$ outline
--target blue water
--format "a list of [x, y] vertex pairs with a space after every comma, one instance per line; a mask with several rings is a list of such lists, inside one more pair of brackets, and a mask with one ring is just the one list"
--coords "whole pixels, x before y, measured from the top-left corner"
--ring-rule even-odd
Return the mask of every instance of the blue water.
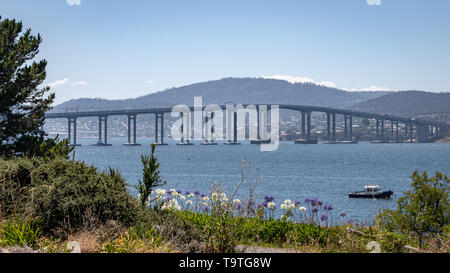
[[[371, 222], [379, 209], [386, 208], [394, 208], [397, 200], [405, 190], [409, 189], [411, 181], [410, 177], [414, 170], [439, 171], [450, 174], [450, 144], [377, 144], [363, 143], [352, 145], [296, 145], [291, 142], [281, 142], [277, 152], [260, 152], [259, 146], [247, 144], [236, 146], [221, 145], [213, 146], [196, 145], [192, 146], [178, 146], [168, 139], [169, 146], [157, 146], [157, 156], [161, 165], [160, 169], [162, 178], [168, 182], [164, 188], [171, 188], [209, 193], [211, 185], [218, 180], [228, 193], [232, 193], [241, 180], [241, 165], [244, 160], [253, 166], [246, 174], [249, 178], [241, 187], [237, 197], [244, 201], [249, 194], [248, 187], [257, 180], [256, 193], [259, 201], [265, 193], [274, 196], [278, 207], [286, 199], [303, 201], [306, 197], [319, 198], [334, 207], [332, 218], [337, 222], [341, 211], [346, 212], [346, 219], [351, 217], [360, 221]], [[130, 185], [135, 185], [141, 176], [142, 168], [140, 154], [150, 154], [150, 144], [154, 141], [148, 138], [138, 139], [142, 146], [130, 147], [122, 146], [126, 139], [114, 138], [108, 141], [114, 146], [108, 147], [87, 146], [97, 141], [93, 139], [80, 139], [78, 143], [84, 145], [76, 148], [75, 158], [103, 169], [109, 166], [119, 170]], [[361, 199], [348, 199], [348, 191], [362, 190], [364, 185], [378, 184], [384, 189], [394, 191], [393, 198], [385, 200]]]

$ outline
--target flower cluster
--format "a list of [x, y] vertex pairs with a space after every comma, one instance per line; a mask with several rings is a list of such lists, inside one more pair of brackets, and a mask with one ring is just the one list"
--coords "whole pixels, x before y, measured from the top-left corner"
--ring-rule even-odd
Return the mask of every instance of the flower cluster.
[[[184, 210], [198, 213], [225, 212], [231, 212], [231, 215], [248, 217], [254, 215], [268, 219], [274, 219], [277, 208], [274, 197], [268, 194], [263, 196], [263, 201], [257, 205], [257, 214], [248, 213], [256, 204], [253, 199], [247, 202], [243, 202], [239, 199], [231, 197], [231, 201], [226, 193], [217, 190], [208, 195], [197, 190], [193, 192], [187, 191], [184, 192], [178, 189], [155, 189], [151, 194], [148, 202], [150, 207], [163, 210], [180, 211]], [[325, 204], [322, 200], [315, 198], [305, 198], [303, 202], [298, 200], [294, 202], [289, 199], [284, 200], [279, 207], [282, 212], [281, 219], [295, 221], [295, 222], [312, 223], [320, 225], [328, 225], [332, 218], [330, 215], [335, 208], [330, 204]], [[345, 222], [352, 225], [355, 221], [351, 218]], [[338, 214], [343, 218], [347, 215], [344, 211]]]

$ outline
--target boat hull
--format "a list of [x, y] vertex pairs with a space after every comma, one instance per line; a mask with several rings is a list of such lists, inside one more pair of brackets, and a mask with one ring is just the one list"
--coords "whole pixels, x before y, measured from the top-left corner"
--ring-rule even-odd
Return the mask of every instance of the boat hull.
[[349, 193], [349, 197], [352, 198], [390, 198], [393, 193], [394, 192], [390, 190], [388, 191], [383, 191], [371, 193], [366, 191], [364, 192], [353, 192]]

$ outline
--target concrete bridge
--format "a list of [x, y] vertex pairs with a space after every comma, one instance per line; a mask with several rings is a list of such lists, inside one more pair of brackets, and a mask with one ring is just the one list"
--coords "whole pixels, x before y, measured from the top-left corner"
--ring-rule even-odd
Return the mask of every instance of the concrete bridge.
[[[316, 106], [292, 105], [279, 105], [279, 109], [283, 109], [297, 111], [301, 113], [301, 130], [302, 138], [296, 141], [296, 143], [303, 144], [313, 144], [318, 142], [311, 134], [311, 114], [314, 112], [325, 113], [327, 118], [327, 144], [348, 143], [356, 143], [353, 139], [353, 117], [364, 118], [376, 121], [376, 133], [377, 139], [376, 143], [397, 142], [404, 140], [421, 143], [432, 141], [450, 129], [450, 124], [446, 123], [414, 118], [409, 118], [390, 115], [384, 115], [350, 110]], [[128, 143], [123, 144], [127, 146], [134, 146], [139, 145], [136, 141], [136, 115], [149, 114], [155, 115], [155, 139], [158, 145], [167, 145], [164, 141], [164, 114], [173, 112], [171, 107], [169, 108], [138, 109], [132, 110], [118, 110], [52, 113], [47, 113], [45, 119], [67, 118], [68, 122], [68, 140], [71, 145], [78, 146], [76, 137], [77, 125], [77, 118], [88, 117], [98, 117], [99, 123], [99, 136], [97, 145], [102, 146], [109, 146], [107, 134], [107, 125], [109, 116], [128, 116]], [[344, 141], [337, 141], [336, 136], [336, 116], [341, 114], [344, 118]], [[236, 134], [236, 113], [235, 111], [234, 126], [234, 138], [228, 141], [228, 144], [237, 144]], [[404, 123], [404, 131], [400, 133], [399, 124]], [[267, 106], [265, 105], [255, 105], [259, 116], [260, 106]], [[222, 109], [226, 110], [226, 105], [220, 105]], [[261, 140], [256, 140], [251, 143], [257, 143]], [[194, 107], [189, 107], [191, 111], [194, 111]]]

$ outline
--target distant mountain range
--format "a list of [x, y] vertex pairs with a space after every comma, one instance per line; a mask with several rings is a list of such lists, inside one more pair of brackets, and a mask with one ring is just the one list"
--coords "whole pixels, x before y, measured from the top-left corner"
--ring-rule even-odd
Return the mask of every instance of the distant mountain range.
[[362, 111], [383, 114], [389, 114], [409, 117], [418, 116], [445, 115], [450, 115], [450, 93], [435, 93], [419, 91], [401, 91], [388, 94], [356, 104], [353, 108]]
[[349, 92], [310, 83], [291, 83], [282, 80], [255, 78], [224, 78], [224, 79], [193, 84], [177, 88], [173, 88], [139, 97], [121, 100], [91, 99], [87, 98], [71, 100], [54, 107], [53, 112], [105, 110], [120, 109], [139, 109], [172, 106], [178, 104], [192, 105], [194, 96], [202, 96], [204, 105], [211, 104], [223, 104], [229, 102], [237, 104], [291, 104], [321, 106], [352, 109], [369, 112], [405, 116], [413, 116], [437, 114], [450, 114], [450, 93], [437, 93], [414, 91], [407, 91], [393, 92], [383, 91], [369, 92], [365, 91], [359, 92]]
[[72, 100], [56, 106], [53, 111], [61, 112], [70, 111], [74, 111], [78, 106], [78, 111], [122, 109], [136, 109], [171, 106], [178, 104], [193, 105], [194, 96], [202, 96], [204, 105], [211, 104], [223, 104], [227, 102], [233, 102], [237, 104], [292, 104], [322, 106], [336, 107], [341, 108], [346, 107], [390, 93], [388, 92], [348, 92], [338, 89], [317, 85], [310, 83], [297, 83], [293, 84], [282, 80], [255, 78], [224, 78], [224, 79], [199, 83], [181, 87], [173, 88], [136, 98], [121, 100], [89, 99], [80, 99]]

